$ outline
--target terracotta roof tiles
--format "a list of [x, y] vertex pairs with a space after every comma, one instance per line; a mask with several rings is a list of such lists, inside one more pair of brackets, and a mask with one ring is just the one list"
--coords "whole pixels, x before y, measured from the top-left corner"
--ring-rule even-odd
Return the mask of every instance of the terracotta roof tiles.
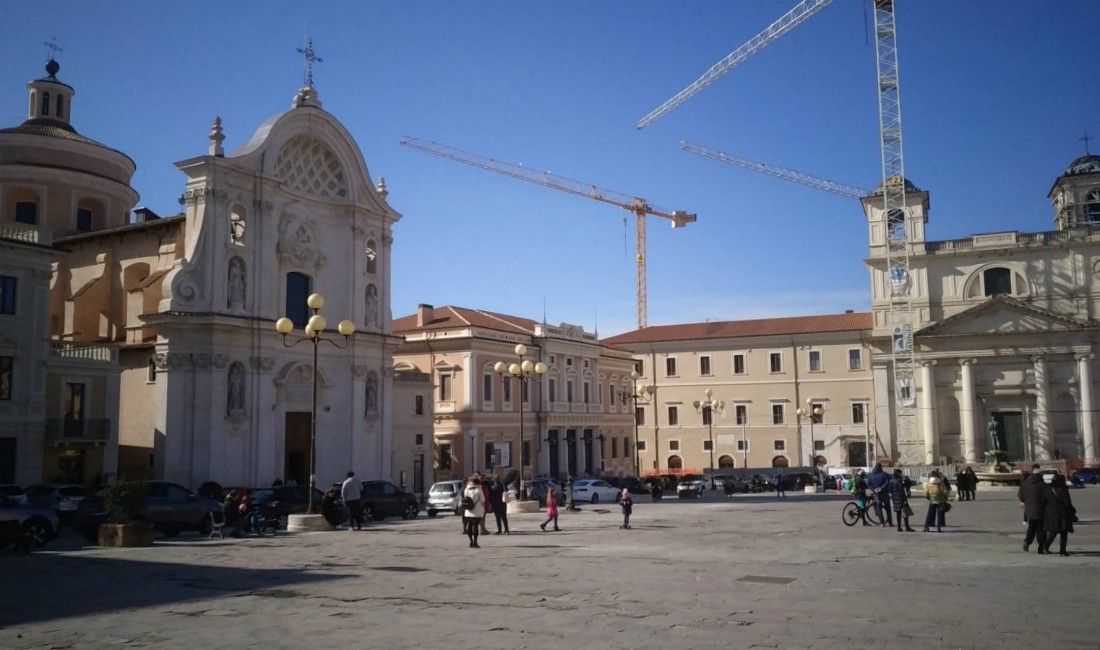
[[417, 327], [417, 313], [396, 319], [392, 323], [393, 333], [407, 333], [417, 331], [472, 327], [532, 335], [538, 322], [533, 320], [481, 310], [450, 306], [434, 308], [433, 320], [422, 327]]
[[866, 330], [872, 329], [872, 316], [870, 312], [854, 312], [841, 314], [788, 317], [750, 320], [694, 323], [658, 326], [652, 326], [603, 339], [602, 343], [613, 345], [690, 340], [808, 334]]

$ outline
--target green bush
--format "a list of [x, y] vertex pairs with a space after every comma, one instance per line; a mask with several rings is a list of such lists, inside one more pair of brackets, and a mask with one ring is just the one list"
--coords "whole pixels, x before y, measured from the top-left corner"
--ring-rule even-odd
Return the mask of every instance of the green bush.
[[111, 523], [122, 524], [133, 523], [144, 519], [141, 512], [148, 489], [148, 484], [144, 479], [130, 480], [121, 477], [114, 483], [103, 490], [104, 504], [108, 519]]

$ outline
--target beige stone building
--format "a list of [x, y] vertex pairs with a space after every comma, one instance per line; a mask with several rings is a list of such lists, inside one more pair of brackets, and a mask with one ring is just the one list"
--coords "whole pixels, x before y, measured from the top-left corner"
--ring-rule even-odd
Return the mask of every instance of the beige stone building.
[[[875, 411], [870, 352], [865, 340], [872, 322], [868, 313], [845, 314], [653, 326], [604, 339], [604, 344], [630, 351], [641, 375], [637, 382], [638, 455], [644, 472], [721, 470], [727, 468], [810, 467], [814, 457], [819, 465], [864, 465], [867, 461], [866, 443], [871, 440], [872, 456], [881, 449], [872, 416]], [[719, 404], [709, 410], [703, 405], [710, 399]]]
[[[602, 344], [595, 335], [573, 325], [552, 326], [527, 319], [466, 308], [419, 306], [417, 313], [394, 320], [394, 333], [404, 335], [405, 341], [393, 357], [400, 367], [430, 374], [433, 393], [434, 449], [434, 480], [460, 478], [476, 470], [505, 474], [523, 467], [525, 477], [547, 475], [556, 477], [630, 474], [634, 473], [632, 384], [629, 376], [634, 364], [628, 352]], [[531, 380], [503, 379], [495, 364], [519, 364], [524, 360], [545, 365], [545, 374], [531, 373]], [[527, 346], [522, 360], [516, 355], [516, 345]]]
[[433, 457], [433, 411], [431, 373], [417, 369], [402, 360], [394, 365], [393, 378], [393, 417], [391, 471], [392, 480], [406, 490], [422, 497], [426, 495], [434, 476], [432, 469]]

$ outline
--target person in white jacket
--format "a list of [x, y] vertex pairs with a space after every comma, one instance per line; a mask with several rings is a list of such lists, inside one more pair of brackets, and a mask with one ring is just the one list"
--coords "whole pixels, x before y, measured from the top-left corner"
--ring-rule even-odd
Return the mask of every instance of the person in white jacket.
[[478, 539], [485, 512], [485, 504], [483, 491], [479, 479], [476, 475], [470, 478], [463, 493], [462, 502], [464, 511], [463, 517], [467, 535], [469, 539], [471, 548], [479, 548]]
[[341, 496], [348, 511], [349, 516], [348, 529], [361, 530], [362, 521], [361, 516], [361, 484], [355, 477], [354, 471], [349, 471], [346, 478], [341, 487]]

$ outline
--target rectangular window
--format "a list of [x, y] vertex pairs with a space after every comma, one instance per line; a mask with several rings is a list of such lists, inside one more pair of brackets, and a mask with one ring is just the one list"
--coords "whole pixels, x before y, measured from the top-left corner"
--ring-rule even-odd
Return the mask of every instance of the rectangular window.
[[424, 434], [422, 433], [417, 433], [419, 434], [415, 434], [415, 446], [419, 446], [424, 444]]
[[493, 397], [493, 374], [485, 374], [483, 377], [483, 393], [484, 395], [483, 400], [487, 402], [492, 401]]
[[285, 315], [298, 327], [304, 328], [311, 314], [307, 302], [308, 297], [311, 293], [311, 277], [297, 272], [288, 272], [286, 278]]
[[746, 452], [749, 448], [748, 441], [743, 439], [738, 439], [736, 448], [738, 452]]
[[711, 425], [713, 420], [712, 415], [712, 410], [709, 408], [703, 408], [701, 415], [702, 415], [702, 420], [701, 425], [706, 426]]
[[773, 442], [773, 447], [774, 451], [779, 451], [781, 452], [786, 450], [786, 443], [785, 439], [774, 439]]
[[491, 442], [484, 442], [484, 467], [489, 470], [493, 469], [498, 465], [495, 461], [495, 445]]
[[573, 365], [573, 359], [570, 357], [566, 357], [565, 362], [566, 360], [566, 366], [568, 367]]
[[[824, 417], [824, 405], [821, 403], [811, 403], [810, 407], [811, 411], [811, 416], [813, 424], [822, 424]], [[821, 414], [817, 414], [819, 410]]]
[[550, 402], [556, 402], [556, 381], [553, 379], [549, 379], [548, 388], [548, 398]]
[[668, 416], [668, 425], [673, 426], [678, 425], [678, 406], [669, 406], [667, 410]]
[[83, 422], [85, 418], [85, 385], [81, 383], [74, 383], [70, 382], [65, 385], [65, 435], [83, 436]]
[[512, 382], [510, 378], [506, 378], [502, 383], [502, 398], [503, 402], [507, 403], [511, 402], [512, 398]]
[[527, 466], [530, 465], [530, 440], [525, 439], [522, 444], [521, 451], [522, 456], [521, 461], [523, 466]]
[[[528, 383], [524, 382], [521, 389], [521, 400], [526, 403], [530, 401], [528, 386]], [[509, 400], [510, 398], [510, 390], [509, 392]]]
[[618, 457], [618, 439], [612, 436], [611, 441], [611, 458], [614, 459]]
[[809, 360], [809, 372], [822, 372], [822, 362], [821, 351], [817, 350], [810, 350], [808, 354]]
[[645, 426], [645, 412], [644, 407], [639, 406], [635, 408], [635, 422], [637, 426]]
[[848, 362], [849, 370], [862, 370], [863, 365], [862, 362], [862, 350], [858, 348], [852, 348], [848, 350]]
[[748, 421], [747, 410], [747, 405], [739, 404], [735, 406], [735, 412], [736, 424], [741, 425], [747, 425]]
[[864, 403], [852, 403], [851, 407], [852, 411], [852, 424], [862, 424], [866, 422], [866, 409], [867, 405]]
[[616, 396], [616, 390], [614, 385], [609, 385], [609, 404], [614, 405]]
[[778, 352], [770, 352], [769, 357], [770, 373], [780, 373], [783, 371], [782, 364], [782, 353]]
[[88, 232], [92, 230], [92, 212], [87, 209], [78, 209], [76, 217], [76, 230], [80, 232]]
[[784, 404], [772, 404], [772, 413], [773, 425], [780, 425], [784, 424], [785, 418], [785, 408]]
[[438, 469], [441, 471], [448, 471], [452, 470], [452, 444], [448, 443], [444, 443], [439, 445]]
[[590, 385], [587, 381], [583, 383], [583, 402], [587, 405], [590, 401]]
[[733, 374], [738, 375], [746, 374], [746, 364], [745, 355], [742, 353], [733, 354]]
[[668, 443], [669, 447], [669, 451], [675, 452], [680, 450], [680, 444], [679, 440], [672, 439]]
[[670, 357], [666, 359], [666, 376], [671, 377], [677, 376], [676, 357]]
[[453, 376], [449, 374], [441, 374], [439, 378], [439, 401], [451, 401], [453, 398], [453, 392], [452, 388]]
[[424, 395], [415, 395], [414, 398], [414, 415], [424, 415]]
[[702, 450], [705, 452], [710, 452], [712, 449], [712, 442], [710, 439], [702, 440]]
[[14, 315], [16, 311], [17, 287], [17, 278], [12, 276], [0, 276], [0, 314], [9, 315]]
[[814, 440], [814, 447], [815, 451], [824, 451], [825, 447], [825, 440]]
[[574, 384], [572, 380], [567, 380], [567, 392], [566, 401], [571, 404], [574, 400]]
[[147, 369], [147, 382], [152, 383], [156, 382], [157, 371], [155, 359], [150, 358], [148, 362]]
[[16, 205], [15, 222], [32, 225], [37, 225], [37, 204], [32, 202], [17, 202]]
[[630, 438], [624, 436], [623, 443], [623, 457], [628, 459], [631, 455]]
[[11, 356], [0, 356], [0, 401], [10, 401], [12, 398], [12, 387], [14, 358]]
[[634, 369], [639, 375], [644, 376], [644, 360], [634, 360]]
[[637, 443], [636, 449], [638, 452], [642, 452], [646, 451], [647, 445], [646, 440], [638, 440]]
[[703, 356], [699, 358], [700, 364], [700, 376], [711, 376], [711, 360], [710, 356]]

